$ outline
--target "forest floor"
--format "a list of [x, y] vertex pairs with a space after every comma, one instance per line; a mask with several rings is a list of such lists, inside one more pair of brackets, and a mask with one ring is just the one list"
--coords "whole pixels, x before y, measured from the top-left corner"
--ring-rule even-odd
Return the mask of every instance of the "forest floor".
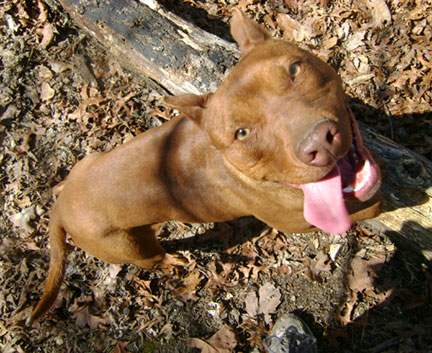
[[[98, 42], [77, 28], [56, 0], [0, 1], [0, 179], [2, 212], [0, 218], [0, 351], [4, 353], [27, 352], [171, 352], [264, 352], [263, 343], [275, 321], [284, 313], [295, 312], [308, 323], [317, 338], [320, 352], [420, 352], [432, 352], [432, 274], [430, 266], [419, 253], [404, 246], [392, 234], [383, 234], [360, 223], [344, 236], [332, 236], [319, 232], [307, 234], [284, 234], [249, 218], [221, 224], [187, 224], [167, 222], [161, 237], [168, 248], [187, 259], [187, 264], [166, 273], [104, 263], [75, 248], [69, 255], [64, 283], [54, 309], [31, 328], [25, 328], [23, 321], [41, 294], [48, 267], [47, 229], [48, 213], [53, 201], [51, 188], [62, 180], [77, 161], [93, 151], [106, 151], [171, 118], [173, 113], [161, 102], [165, 91], [152, 81], [123, 70]], [[398, 0], [327, 1], [189, 0], [178, 1], [164, 0], [164, 6], [208, 31], [227, 37], [226, 29], [218, 24], [228, 22], [233, 6], [237, 6], [264, 25], [277, 37], [285, 37], [312, 51], [338, 69], [359, 119], [384, 135], [430, 159], [432, 155], [431, 79], [432, 75], [432, 5], [430, 1]]]

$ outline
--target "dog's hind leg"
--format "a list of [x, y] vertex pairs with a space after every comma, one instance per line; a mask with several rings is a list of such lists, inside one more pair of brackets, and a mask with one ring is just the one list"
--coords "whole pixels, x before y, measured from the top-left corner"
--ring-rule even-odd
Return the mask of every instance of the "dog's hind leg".
[[172, 266], [180, 265], [184, 265], [185, 262], [172, 255], [166, 253], [165, 249], [161, 245], [156, 235], [160, 227], [159, 223], [154, 225], [147, 225], [125, 230], [115, 232], [109, 235], [110, 239], [109, 244], [111, 248], [117, 250], [115, 254], [118, 258], [119, 262], [124, 263], [130, 263], [145, 269], [150, 269], [157, 266], [163, 269], [168, 269]]
[[133, 264], [142, 268], [150, 269], [155, 265], [163, 261], [166, 255], [164, 250], [156, 236], [157, 231], [159, 227], [156, 225], [146, 225], [128, 229], [119, 229], [106, 231], [95, 234], [79, 233], [70, 235], [77, 246], [97, 258], [109, 263], [118, 264]]
[[[76, 245], [88, 253], [108, 263], [121, 264], [132, 264], [145, 269], [152, 269], [155, 265], [159, 265], [163, 270], [173, 265], [185, 264], [173, 256], [166, 253], [156, 236], [158, 225], [147, 225], [125, 230], [120, 229], [102, 234], [93, 234], [82, 233], [78, 236], [71, 235], [73, 240]], [[66, 248], [66, 233], [59, 221], [57, 216], [54, 211], [51, 216], [49, 229], [51, 253], [49, 272], [43, 295], [27, 321], [27, 325], [30, 325], [50, 309], [56, 298], [62, 281], [65, 266]]]
[[116, 235], [110, 235], [110, 246], [117, 244], [121, 254], [124, 263], [130, 263], [145, 269], [150, 269], [163, 261], [166, 256], [166, 251], [161, 245], [156, 235], [160, 225], [146, 225], [118, 232]]

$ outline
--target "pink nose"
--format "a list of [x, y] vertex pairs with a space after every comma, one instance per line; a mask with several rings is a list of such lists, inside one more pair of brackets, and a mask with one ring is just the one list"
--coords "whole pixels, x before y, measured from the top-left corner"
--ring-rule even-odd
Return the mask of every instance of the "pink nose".
[[308, 165], [322, 167], [331, 165], [333, 163], [343, 155], [342, 137], [340, 132], [336, 123], [328, 120], [324, 120], [316, 125], [299, 144], [297, 150], [297, 157], [304, 163]]

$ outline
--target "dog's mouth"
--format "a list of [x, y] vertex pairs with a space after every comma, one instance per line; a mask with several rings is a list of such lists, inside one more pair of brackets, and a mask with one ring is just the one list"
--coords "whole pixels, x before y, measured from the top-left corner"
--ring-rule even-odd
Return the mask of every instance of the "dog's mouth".
[[350, 198], [355, 198], [363, 202], [371, 198], [378, 190], [381, 184], [380, 170], [369, 151], [365, 146], [358, 125], [352, 112], [350, 111], [351, 122], [353, 137], [353, 143], [348, 153], [336, 163], [336, 165], [329, 174], [320, 180], [315, 182], [299, 185], [304, 194], [304, 217], [307, 222], [329, 233], [342, 233], [348, 230], [351, 226], [351, 219], [345, 203], [345, 199]]

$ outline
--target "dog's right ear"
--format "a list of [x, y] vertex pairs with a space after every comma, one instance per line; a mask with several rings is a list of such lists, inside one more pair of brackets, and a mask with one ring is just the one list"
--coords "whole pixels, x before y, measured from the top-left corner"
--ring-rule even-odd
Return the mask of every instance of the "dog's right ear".
[[234, 8], [232, 18], [230, 24], [231, 35], [235, 40], [239, 46], [242, 57], [248, 52], [255, 46], [260, 43], [270, 38], [270, 35], [257, 23], [245, 16], [243, 12], [238, 9]]
[[164, 97], [164, 100], [167, 105], [176, 109], [185, 114], [185, 116], [192, 120], [199, 125], [201, 123], [203, 112], [207, 105], [208, 100], [212, 93], [207, 93], [209, 94], [201, 95], [187, 94], [175, 96], [168, 96]]

